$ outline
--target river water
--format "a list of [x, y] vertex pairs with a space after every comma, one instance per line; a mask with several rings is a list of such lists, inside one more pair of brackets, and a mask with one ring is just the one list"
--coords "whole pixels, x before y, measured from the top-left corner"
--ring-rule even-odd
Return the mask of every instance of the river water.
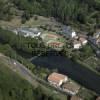
[[94, 91], [99, 94], [100, 94], [100, 76], [96, 74], [90, 70], [84, 67], [83, 66], [71, 61], [71, 60], [63, 56], [59, 55], [55, 55], [52, 53], [49, 54], [45, 56], [41, 56], [36, 58], [37, 59], [32, 60], [32, 63], [38, 66], [43, 67], [47, 67], [49, 69], [58, 69], [58, 72], [66, 75], [72, 79], [76, 81], [85, 87]]

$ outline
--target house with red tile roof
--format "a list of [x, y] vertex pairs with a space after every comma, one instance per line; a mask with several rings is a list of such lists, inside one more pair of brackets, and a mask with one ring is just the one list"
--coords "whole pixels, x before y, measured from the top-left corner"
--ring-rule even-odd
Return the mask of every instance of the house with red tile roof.
[[62, 85], [64, 83], [68, 81], [68, 77], [65, 75], [63, 75], [55, 72], [51, 74], [50, 74], [48, 78], [48, 82], [53, 85], [58, 87]]
[[54, 41], [50, 41], [46, 44], [48, 44], [48, 47], [57, 48], [62, 48], [64, 44], [65, 43]]

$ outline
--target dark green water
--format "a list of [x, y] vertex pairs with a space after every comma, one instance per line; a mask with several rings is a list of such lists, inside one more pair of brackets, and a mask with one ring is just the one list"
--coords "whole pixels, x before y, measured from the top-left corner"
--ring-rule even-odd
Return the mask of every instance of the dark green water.
[[38, 66], [42, 67], [42, 66], [46, 67], [50, 69], [56, 69], [54, 68], [58, 69], [59, 72], [63, 74], [68, 75], [68, 77], [69, 77], [78, 82], [82, 85], [85, 86], [85, 87], [95, 91], [96, 93], [100, 94], [100, 76], [96, 74], [90, 70], [78, 64], [73, 62], [69, 59], [63, 56], [59, 55], [54, 55], [50, 53], [51, 54], [47, 54], [49, 55], [39, 57], [33, 60], [32, 63], [33, 63]]

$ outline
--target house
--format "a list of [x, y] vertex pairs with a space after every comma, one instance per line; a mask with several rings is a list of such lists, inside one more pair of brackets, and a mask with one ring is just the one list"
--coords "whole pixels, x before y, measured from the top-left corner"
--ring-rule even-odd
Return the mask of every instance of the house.
[[96, 44], [100, 46], [100, 36], [97, 40], [96, 38]]
[[54, 72], [55, 73], [50, 74], [48, 78], [48, 82], [53, 85], [57, 87], [61, 86], [62, 84], [68, 81], [68, 77], [64, 75]]
[[65, 37], [70, 38], [75, 38], [77, 35], [75, 31], [69, 26], [65, 26], [64, 28], [63, 26], [62, 33], [63, 33]]
[[76, 95], [78, 92], [80, 88], [81, 87], [77, 84], [73, 82], [70, 82], [63, 84], [63, 87], [62, 85], [63, 90], [72, 95]]
[[47, 46], [50, 47], [54, 49], [62, 49], [64, 45], [64, 43], [63, 42], [55, 41], [51, 41], [53, 40], [47, 42]]
[[73, 44], [74, 49], [80, 49], [82, 46], [80, 41], [76, 40], [75, 41], [74, 39]]
[[77, 96], [72, 96], [70, 100], [83, 100], [83, 99]]
[[80, 37], [79, 40], [80, 41], [82, 45], [86, 45], [88, 41], [86, 41], [88, 40], [83, 37]]
[[79, 35], [78, 34], [78, 39], [74, 38], [73, 41], [73, 45], [74, 49], [80, 49], [80, 48], [88, 43], [88, 41], [85, 36]]
[[17, 35], [18, 35], [18, 34], [23, 36], [26, 37], [33, 37], [31, 38], [37, 37], [41, 35], [41, 32], [36, 28], [30, 28], [22, 27], [24, 28], [19, 28], [15, 30], [12, 31]]

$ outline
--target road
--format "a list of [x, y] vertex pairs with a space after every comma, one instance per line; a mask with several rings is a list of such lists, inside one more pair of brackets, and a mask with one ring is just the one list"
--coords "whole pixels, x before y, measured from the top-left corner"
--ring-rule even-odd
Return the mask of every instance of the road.
[[13, 59], [9, 59], [11, 58], [5, 56], [1, 54], [0, 55], [0, 61], [2, 59], [5, 63], [6, 64], [7, 64], [10, 69], [15, 72], [19, 74], [17, 75], [20, 75], [22, 77], [34, 86], [37, 87], [41, 85], [43, 86], [41, 87], [45, 87], [49, 88], [49, 87], [53, 89], [53, 90], [57, 90], [56, 91], [61, 93], [71, 95], [65, 92], [60, 88], [53, 87], [52, 85], [51, 85], [46, 81], [40, 78], [35, 75], [23, 65], [21, 64], [17, 61]]

